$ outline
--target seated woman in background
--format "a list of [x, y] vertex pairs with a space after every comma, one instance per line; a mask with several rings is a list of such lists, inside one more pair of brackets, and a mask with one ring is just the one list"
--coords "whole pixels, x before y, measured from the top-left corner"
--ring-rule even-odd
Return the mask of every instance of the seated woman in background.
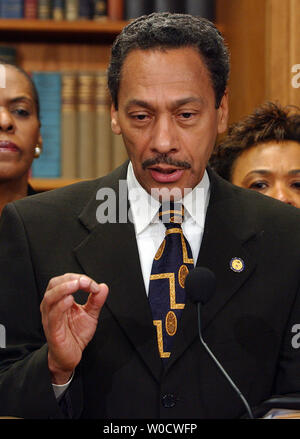
[[230, 126], [227, 135], [215, 149], [210, 160], [211, 167], [221, 176], [236, 185], [246, 188], [252, 189], [296, 207], [300, 207], [300, 108], [293, 106], [283, 107], [277, 104], [268, 102], [240, 121]]
[[33, 82], [28, 74], [20, 68], [0, 60], [0, 214], [3, 208], [8, 202], [33, 194], [34, 192], [28, 183], [28, 175], [33, 159], [40, 156], [42, 145], [42, 140], [40, 132], [39, 107], [39, 101], [37, 92]]

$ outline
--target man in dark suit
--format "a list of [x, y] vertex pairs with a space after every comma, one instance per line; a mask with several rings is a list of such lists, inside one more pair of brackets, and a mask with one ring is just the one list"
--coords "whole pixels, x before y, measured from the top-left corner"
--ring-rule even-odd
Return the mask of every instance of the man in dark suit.
[[297, 395], [300, 391], [300, 356], [293, 339], [300, 315], [299, 287], [300, 245], [300, 211], [281, 203], [231, 185], [205, 168], [217, 135], [226, 129], [228, 108], [227, 99], [228, 55], [221, 36], [212, 24], [203, 19], [167, 14], [155, 14], [135, 20], [128, 26], [114, 44], [109, 71], [109, 85], [112, 97], [112, 129], [117, 134], [122, 134], [130, 161], [109, 175], [93, 181], [85, 182], [8, 205], [1, 218], [0, 275], [0, 323], [6, 327], [6, 347], [0, 350], [0, 415], [45, 418], [58, 418], [66, 415], [87, 418], [237, 418], [244, 415], [246, 408], [208, 355], [198, 339], [196, 306], [187, 299], [178, 326], [171, 352], [167, 352], [154, 322], [148, 300], [151, 265], [164, 235], [165, 225], [153, 220], [165, 198], [182, 198], [186, 214], [182, 225], [195, 263], [209, 268], [215, 273], [217, 281], [216, 293], [203, 308], [202, 320], [203, 336], [258, 415], [264, 413], [263, 402], [273, 395]]

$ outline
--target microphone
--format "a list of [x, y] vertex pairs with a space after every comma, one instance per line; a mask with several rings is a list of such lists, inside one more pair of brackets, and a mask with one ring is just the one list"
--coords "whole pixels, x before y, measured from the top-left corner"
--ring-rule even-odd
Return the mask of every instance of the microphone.
[[220, 363], [204, 341], [201, 332], [201, 319], [200, 315], [201, 305], [205, 305], [210, 300], [214, 293], [216, 288], [216, 277], [212, 271], [204, 267], [196, 267], [191, 271], [190, 271], [186, 278], [185, 285], [185, 290], [191, 301], [197, 304], [198, 318], [198, 332], [201, 343], [226, 379], [242, 401], [248, 414], [249, 418], [254, 419], [252, 411], [246, 399]]

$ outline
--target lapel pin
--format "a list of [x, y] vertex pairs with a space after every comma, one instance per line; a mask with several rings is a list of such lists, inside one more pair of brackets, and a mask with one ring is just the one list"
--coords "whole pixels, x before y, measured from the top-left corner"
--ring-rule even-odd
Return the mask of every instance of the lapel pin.
[[244, 261], [240, 258], [235, 257], [231, 259], [230, 264], [230, 268], [235, 272], [241, 272], [243, 271], [245, 266]]

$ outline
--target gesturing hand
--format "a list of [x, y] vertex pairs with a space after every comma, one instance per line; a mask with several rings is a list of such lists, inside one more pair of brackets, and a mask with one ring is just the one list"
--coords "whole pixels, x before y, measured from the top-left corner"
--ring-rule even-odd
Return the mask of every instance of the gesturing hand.
[[[107, 297], [108, 291], [107, 285], [97, 283], [90, 278], [84, 275], [72, 273], [67, 274], [53, 278], [50, 280], [40, 307], [42, 318], [43, 327], [48, 344], [48, 363], [49, 369], [52, 375], [52, 382], [56, 384], [64, 384], [69, 378], [81, 359], [82, 353], [85, 348], [94, 335], [96, 328], [100, 311]], [[87, 301], [84, 305], [80, 305], [75, 302], [73, 295], [77, 290], [82, 290], [89, 293]]]

